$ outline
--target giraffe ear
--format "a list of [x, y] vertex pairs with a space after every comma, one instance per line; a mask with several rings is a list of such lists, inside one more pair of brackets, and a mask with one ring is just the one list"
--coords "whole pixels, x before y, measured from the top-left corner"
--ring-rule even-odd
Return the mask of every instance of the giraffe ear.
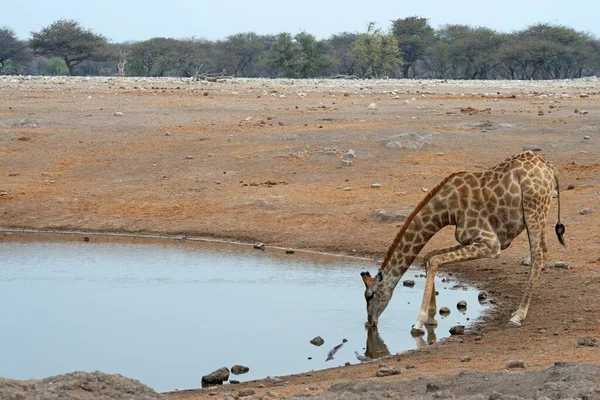
[[368, 289], [372, 286], [375, 281], [375, 280], [370, 274], [368, 271], [364, 271], [360, 274], [361, 276], [363, 281], [367, 289]]
[[377, 281], [380, 282], [384, 279], [383, 278], [381, 271], [379, 271], [376, 276]]

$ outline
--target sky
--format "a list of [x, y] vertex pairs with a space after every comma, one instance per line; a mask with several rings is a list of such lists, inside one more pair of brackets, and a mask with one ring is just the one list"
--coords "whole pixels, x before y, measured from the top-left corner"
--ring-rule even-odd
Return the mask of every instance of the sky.
[[78, 21], [81, 26], [105, 37], [114, 43], [145, 40], [153, 37], [223, 39], [230, 35], [245, 32], [254, 32], [260, 34], [275, 34], [286, 31], [293, 35], [302, 31], [315, 35], [319, 39], [329, 38], [333, 33], [350, 32], [365, 32], [368, 22], [373, 21], [382, 29], [389, 29], [392, 20], [413, 16], [426, 17], [434, 28], [447, 24], [462, 24], [487, 27], [502, 32], [520, 30], [535, 23], [548, 23], [564, 25], [600, 37], [600, 0], [581, 0], [575, 3], [555, 0], [505, 0], [501, 1], [433, 0], [392, 1], [376, 0], [347, 1], [299, 0], [291, 2], [283, 0], [231, 0], [227, 1], [203, 0], [0, 0], [0, 27], [4, 26], [12, 29], [19, 39], [26, 40], [32, 31], [37, 31], [59, 19], [72, 19]]

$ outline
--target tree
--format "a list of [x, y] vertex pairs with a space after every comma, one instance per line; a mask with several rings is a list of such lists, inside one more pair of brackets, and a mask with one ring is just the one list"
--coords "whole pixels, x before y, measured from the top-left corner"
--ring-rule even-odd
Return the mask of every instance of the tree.
[[70, 75], [75, 75], [75, 66], [87, 60], [94, 61], [102, 61], [110, 58], [111, 54], [107, 49], [107, 41], [103, 36], [94, 33], [81, 27], [78, 22], [71, 20], [61, 19], [44, 28], [38, 32], [32, 32], [29, 44], [36, 55], [51, 56], [55, 56], [61, 58], [65, 63], [68, 69]]
[[390, 33], [385, 33], [380, 30], [375, 28], [375, 24], [372, 21], [368, 26], [367, 33], [359, 35], [353, 46], [351, 53], [351, 57], [356, 63], [359, 76], [369, 78], [375, 78], [380, 76], [397, 66], [401, 65], [402, 61], [398, 54], [398, 44], [396, 38]]
[[299, 48], [298, 44], [294, 42], [290, 33], [284, 32], [277, 35], [265, 59], [265, 63], [267, 67], [274, 67], [277, 71], [282, 72], [286, 77], [295, 78], [299, 76]]
[[351, 54], [352, 47], [359, 36], [359, 33], [342, 32], [344, 33], [334, 34], [328, 39], [329, 47], [331, 50], [326, 56], [339, 73], [347, 75], [354, 75], [356, 71], [356, 62], [352, 59]]
[[299, 48], [297, 65], [298, 69], [298, 74], [300, 78], [308, 78], [317, 76], [322, 71], [328, 68], [329, 64], [324, 57], [327, 50], [327, 46], [325, 42], [317, 40], [314, 35], [305, 32], [301, 32], [295, 35], [294, 40]]
[[6, 27], [0, 27], [0, 70], [3, 69], [7, 61], [12, 61], [13, 63], [22, 61], [26, 59], [28, 54], [27, 52], [25, 43], [18, 40], [13, 30]]
[[413, 75], [415, 74], [414, 70], [415, 64], [425, 56], [427, 47], [433, 43], [434, 37], [434, 29], [428, 24], [428, 19], [414, 16], [392, 21], [392, 32], [398, 42], [399, 51], [403, 62], [402, 69], [402, 77], [407, 79], [411, 68], [413, 69]]
[[254, 76], [256, 67], [259, 59], [259, 55], [265, 50], [265, 42], [262, 37], [253, 32], [241, 33], [233, 35], [227, 37], [225, 41], [218, 44], [223, 50], [224, 55], [230, 65], [230, 68], [224, 68], [229, 71], [233, 71], [233, 75], [238, 76]]

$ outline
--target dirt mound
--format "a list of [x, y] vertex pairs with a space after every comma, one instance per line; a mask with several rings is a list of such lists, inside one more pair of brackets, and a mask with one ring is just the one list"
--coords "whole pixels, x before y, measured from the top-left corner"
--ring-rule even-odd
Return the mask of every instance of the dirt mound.
[[91, 373], [81, 372], [75, 372], [46, 378], [39, 380], [31, 380], [23, 381], [0, 378], [0, 399], [13, 400], [52, 400], [56, 399], [67, 400], [115, 399], [140, 400], [167, 399], [167, 397], [158, 393], [136, 380], [127, 378], [117, 374], [111, 375], [96, 371]]
[[557, 362], [554, 366], [546, 370], [526, 372], [472, 373], [464, 372], [446, 379], [422, 379], [405, 382], [376, 383], [371, 381], [365, 381], [340, 384], [332, 386], [329, 391], [312, 397], [318, 399], [401, 399], [405, 398], [418, 399], [450, 398], [457, 399], [558, 399], [569, 398], [600, 399], [600, 383], [597, 378], [600, 374], [600, 366], [592, 364], [571, 363]]

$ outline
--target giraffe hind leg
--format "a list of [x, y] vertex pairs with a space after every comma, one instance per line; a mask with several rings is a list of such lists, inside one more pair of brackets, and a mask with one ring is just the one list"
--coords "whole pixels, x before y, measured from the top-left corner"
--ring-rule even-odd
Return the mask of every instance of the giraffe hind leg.
[[509, 323], [509, 327], [520, 327], [525, 319], [527, 315], [533, 292], [542, 269], [548, 249], [544, 231], [546, 226], [546, 217], [548, 213], [549, 206], [546, 201], [546, 205], [540, 211], [534, 203], [531, 207], [524, 203], [524, 214], [530, 248], [531, 258], [530, 274], [521, 303], [518, 308], [511, 316]]

